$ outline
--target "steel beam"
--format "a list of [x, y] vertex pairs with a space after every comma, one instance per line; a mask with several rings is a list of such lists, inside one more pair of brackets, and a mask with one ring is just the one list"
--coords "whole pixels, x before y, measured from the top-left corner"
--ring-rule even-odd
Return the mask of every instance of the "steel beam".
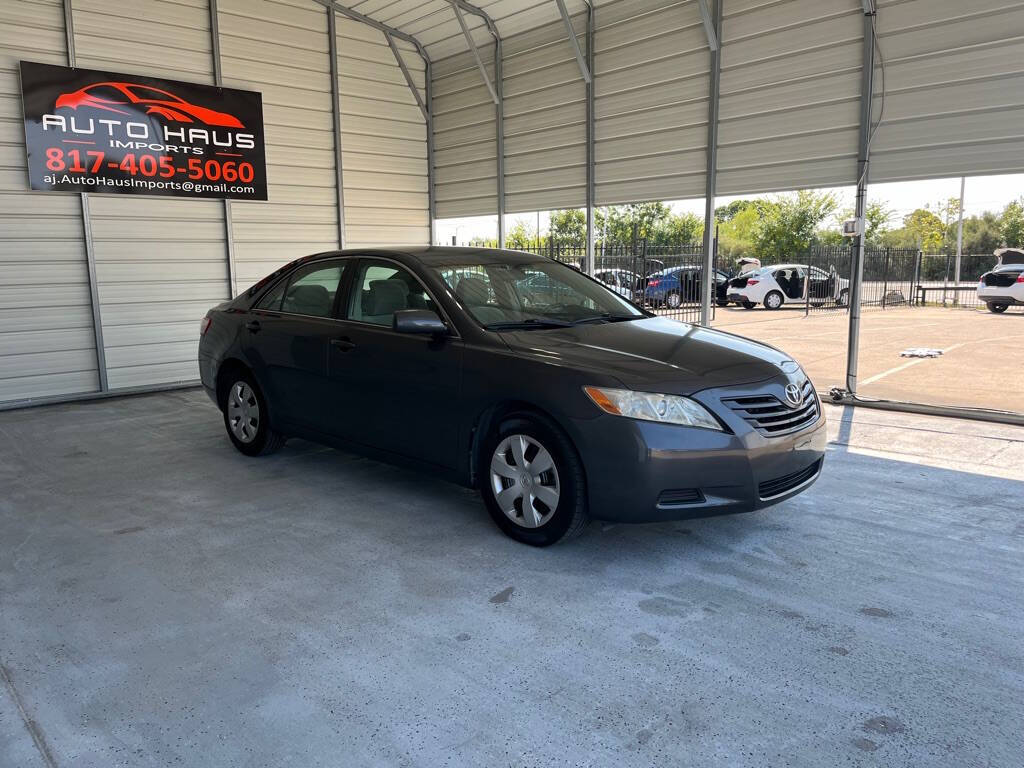
[[[849, 327], [848, 336], [846, 388], [851, 395], [856, 396], [857, 388], [860, 326], [865, 244], [864, 242], [866, 198], [869, 173], [874, 71], [874, 12], [865, 12], [863, 17], [862, 78], [861, 88], [860, 125], [855, 212], [858, 232], [852, 252], [849, 300]], [[870, 4], [865, 0], [865, 9]]]
[[482, 78], [490, 94], [493, 101], [497, 105], [499, 102], [499, 97], [492, 83], [481, 58], [478, 49], [469, 29], [465, 22], [460, 6], [454, 3], [452, 7], [467, 43], [469, 49], [474, 57]]
[[[586, 81], [586, 146], [585, 150], [586, 160], [586, 265], [588, 274], [594, 275], [596, 270], [594, 226], [595, 174], [594, 136], [595, 132], [594, 87], [593, 79]], [[593, 2], [587, 0], [586, 45], [588, 70], [593, 74], [595, 12]]]
[[427, 107], [409, 71], [405, 62], [390, 33], [385, 32], [385, 37], [412, 94], [426, 122], [430, 120], [430, 115]]
[[[99, 388], [101, 393], [109, 391], [109, 384], [106, 361], [101, 310], [98, 292], [98, 285], [94, 244], [91, 225], [89, 198], [87, 193], [81, 192], [80, 197], [84, 244], [87, 268], [87, 275], [90, 299]], [[76, 62], [72, 0], [63, 0], [63, 8], [68, 67], [76, 67]]]
[[434, 163], [434, 144], [432, 66], [429, 58], [424, 58], [425, 70], [425, 92], [427, 107], [426, 140], [427, 146], [428, 206], [429, 228], [429, 245], [436, 245], [436, 197]]
[[[229, 291], [229, 295], [232, 299], [238, 294], [236, 261], [233, 240], [233, 229], [232, 206], [230, 199], [224, 198], [223, 206], [225, 229], [225, 241]], [[221, 55], [219, 36], [219, 23], [218, 0], [209, 0], [209, 6], [214, 82], [219, 87], [223, 87], [223, 79]]]
[[[719, 45], [710, 46], [713, 31], [715, 41], [720, 40], [722, 24], [724, 0], [716, 0], [713, 29], [709, 33], [710, 61], [710, 91], [709, 98], [706, 161], [705, 210], [703, 245], [703, 265], [701, 277], [701, 289], [700, 324], [706, 326], [710, 324], [712, 295], [715, 282], [713, 274], [714, 264], [715, 197], [717, 177], [717, 165], [721, 64], [721, 49]], [[707, 12], [705, 0], [701, 0], [701, 10], [707, 24]]]
[[[570, 17], [565, 4], [564, 0], [555, 0], [558, 9], [566, 29], [568, 39], [576, 57], [580, 69], [581, 75], [586, 83], [590, 85], [591, 79], [591, 68], [581, 49]], [[592, 7], [588, 1], [588, 14], [592, 12]]]
[[336, 196], [338, 228], [338, 241], [340, 249], [345, 249], [346, 243], [345, 210], [343, 176], [343, 146], [337, 45], [336, 8], [329, 5], [326, 10], [328, 25], [329, 47], [333, 127], [333, 131], [336, 178]]
[[710, 50], [717, 51], [719, 47], [719, 42], [721, 30], [721, 21], [713, 21], [708, 5], [708, 0], [698, 0], [701, 15]]

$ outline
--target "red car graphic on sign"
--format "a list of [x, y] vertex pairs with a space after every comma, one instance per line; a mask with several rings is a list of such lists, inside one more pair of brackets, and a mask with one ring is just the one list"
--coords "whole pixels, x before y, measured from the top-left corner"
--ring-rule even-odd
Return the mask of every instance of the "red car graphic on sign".
[[103, 82], [89, 85], [70, 93], [62, 94], [56, 101], [56, 108], [66, 107], [70, 108], [87, 107], [128, 115], [143, 107], [147, 115], [158, 115], [171, 122], [191, 123], [196, 121], [212, 126], [243, 128], [243, 124], [234, 116], [192, 104], [169, 92], [153, 87], [130, 83], [114, 82]]

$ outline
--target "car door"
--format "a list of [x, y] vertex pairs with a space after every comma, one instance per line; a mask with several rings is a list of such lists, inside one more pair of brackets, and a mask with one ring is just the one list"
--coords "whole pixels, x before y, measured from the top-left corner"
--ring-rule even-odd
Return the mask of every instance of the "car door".
[[339, 329], [332, 341], [328, 362], [328, 376], [336, 407], [332, 412], [332, 431], [347, 439], [402, 456], [447, 467], [456, 466], [459, 409], [458, 400], [463, 343], [455, 336], [440, 338], [420, 334], [396, 333], [392, 328], [394, 312], [404, 309], [429, 309], [445, 317], [425, 286], [404, 266], [388, 259], [364, 258], [355, 267]]
[[307, 427], [322, 425], [322, 413], [328, 401], [327, 370], [329, 342], [338, 332], [338, 322], [333, 316], [342, 276], [349, 263], [344, 259], [332, 259], [312, 262], [298, 269], [277, 284], [259, 301], [246, 320], [241, 341], [244, 353], [263, 387], [275, 419]]

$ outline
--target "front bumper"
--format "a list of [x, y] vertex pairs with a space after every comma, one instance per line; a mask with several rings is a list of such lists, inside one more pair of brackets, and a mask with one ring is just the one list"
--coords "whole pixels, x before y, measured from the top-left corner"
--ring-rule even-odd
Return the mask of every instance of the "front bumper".
[[825, 418], [819, 403], [817, 419], [799, 431], [779, 436], [765, 436], [719, 402], [728, 390], [709, 390], [694, 396], [724, 420], [732, 433], [669, 425], [605, 415], [572, 426], [587, 471], [590, 514], [597, 519], [620, 522], [648, 522], [694, 518], [751, 511], [779, 503], [807, 489], [817, 480], [822, 468], [827, 439]]

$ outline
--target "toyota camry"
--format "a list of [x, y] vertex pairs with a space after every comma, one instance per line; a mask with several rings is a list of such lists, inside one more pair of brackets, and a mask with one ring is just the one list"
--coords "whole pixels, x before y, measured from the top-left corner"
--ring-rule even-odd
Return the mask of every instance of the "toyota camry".
[[492, 519], [509, 536], [531, 545], [546, 546], [580, 530], [588, 518], [622, 522], [658, 521], [750, 511], [775, 504], [808, 488], [821, 473], [826, 435], [821, 403], [801, 367], [781, 351], [745, 338], [652, 315], [588, 276], [553, 260], [517, 251], [427, 247], [412, 249], [328, 252], [302, 258], [281, 268], [234, 299], [210, 310], [202, 321], [199, 360], [202, 383], [222, 413], [227, 435], [240, 452], [252, 456], [270, 453], [295, 436], [430, 471], [479, 490]]

